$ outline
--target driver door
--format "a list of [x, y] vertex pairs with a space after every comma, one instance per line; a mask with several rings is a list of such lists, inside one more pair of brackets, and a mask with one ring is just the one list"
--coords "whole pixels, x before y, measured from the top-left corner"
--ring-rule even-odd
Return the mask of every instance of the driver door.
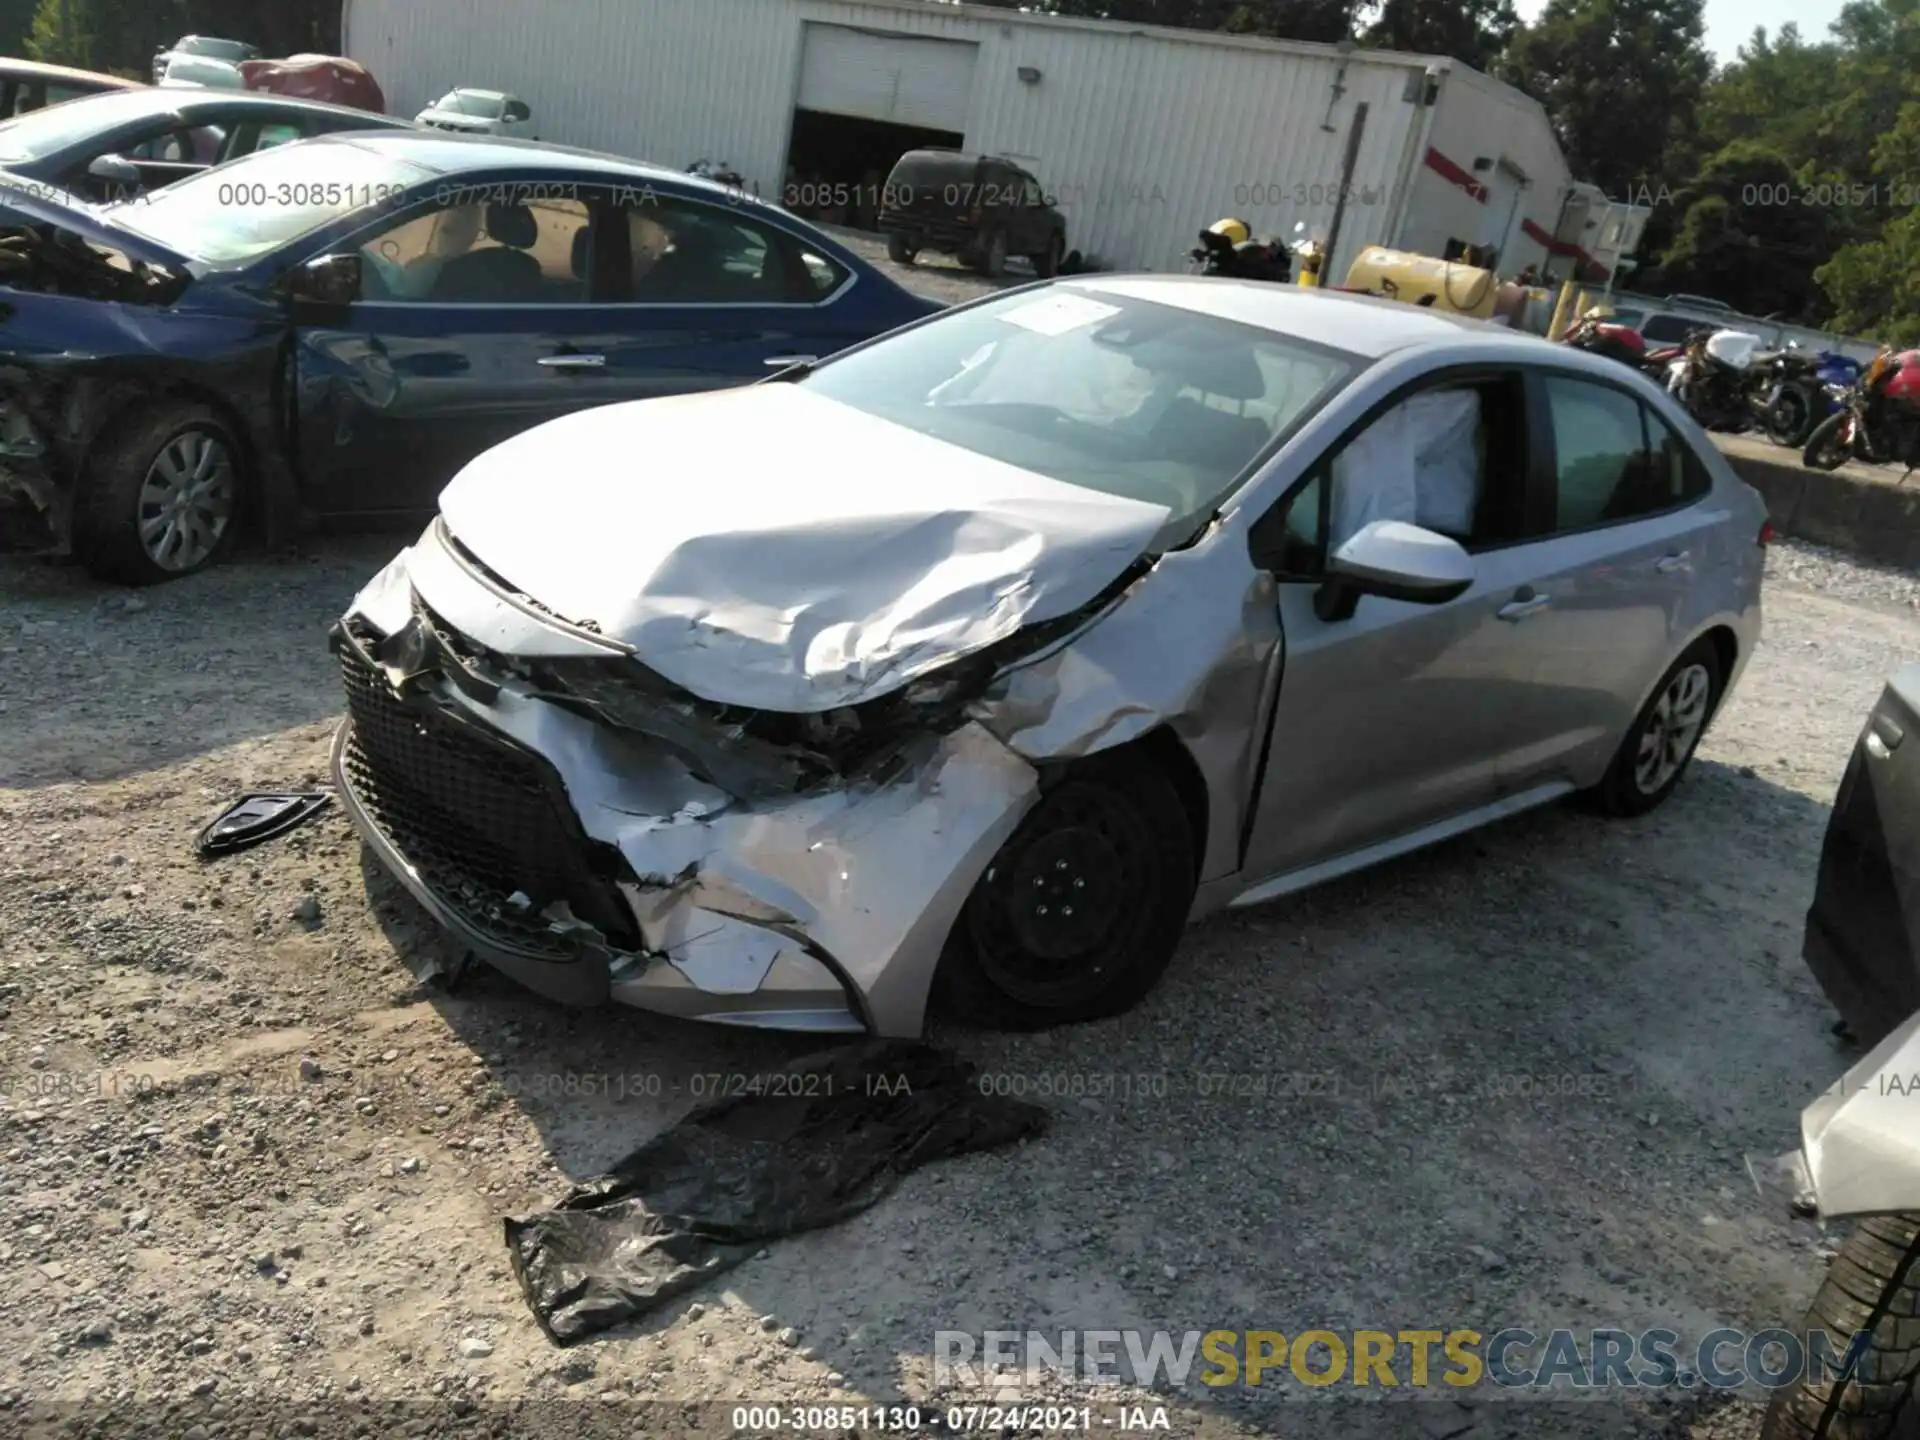
[[[1278, 587], [1285, 658], [1245, 867], [1248, 877], [1272, 878], [1407, 837], [1494, 804], [1509, 794], [1513, 757], [1528, 741], [1528, 685], [1533, 659], [1523, 625], [1540, 555], [1526, 544], [1529, 470], [1534, 464], [1524, 381], [1518, 371], [1480, 369], [1431, 379], [1386, 401], [1316, 467], [1302, 487], [1258, 523], [1271, 534], [1284, 526], [1290, 557]], [[1316, 606], [1327, 554], [1366, 523], [1380, 518], [1409, 521], [1452, 536], [1475, 557], [1473, 586], [1451, 602], [1429, 605], [1364, 596], [1349, 617], [1325, 619]]]
[[[297, 447], [302, 479], [317, 508], [332, 514], [411, 514], [432, 509], [440, 491], [467, 462], [507, 437], [588, 403], [567, 357], [602, 348], [595, 336], [607, 317], [595, 305], [594, 211], [587, 200], [571, 197], [488, 203], [455, 203], [412, 206], [342, 245], [362, 255], [362, 295], [337, 322], [297, 326]], [[537, 187], [499, 186], [486, 193], [515, 192]]]

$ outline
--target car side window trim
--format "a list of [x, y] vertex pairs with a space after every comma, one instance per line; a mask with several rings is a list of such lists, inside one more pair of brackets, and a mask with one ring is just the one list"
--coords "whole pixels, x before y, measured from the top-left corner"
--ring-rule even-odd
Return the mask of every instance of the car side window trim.
[[1537, 392], [1538, 399], [1529, 401], [1529, 417], [1544, 423], [1529, 425], [1540, 437], [1546, 454], [1538, 459], [1532, 471], [1543, 491], [1536, 508], [1530, 509], [1529, 522], [1543, 528], [1527, 537], [1527, 544], [1580, 535], [1676, 516], [1711, 499], [1714, 487], [1710, 471], [1705, 473], [1706, 489], [1661, 508], [1575, 527], [1558, 526], [1558, 443], [1551, 419], [1546, 383], [1550, 378], [1575, 381], [1610, 390], [1632, 401], [1639, 409], [1643, 447], [1651, 445], [1653, 423], [1664, 425], [1687, 448], [1689, 469], [1704, 469], [1690, 442], [1631, 388], [1610, 378], [1560, 367], [1534, 366], [1529, 367], [1529, 388]]
[[[608, 202], [611, 195], [647, 188], [629, 179], [596, 179], [584, 181], [568, 176], [464, 176], [455, 181], [440, 180], [420, 191], [403, 205], [368, 207], [361, 222], [321, 240], [310, 237], [297, 250], [278, 252], [291, 257], [281, 269], [292, 269], [323, 256], [358, 249], [370, 232], [402, 215], [412, 219], [436, 206], [435, 189], [445, 190], [451, 185], [480, 192], [495, 185], [543, 184], [570, 187], [587, 206], [596, 226], [625, 210]], [[860, 272], [833, 254], [822, 252], [822, 257], [846, 276], [837, 288], [813, 300], [724, 302], [713, 303], [642, 301], [620, 298], [616, 294], [571, 301], [537, 302], [488, 302], [501, 309], [546, 309], [591, 306], [614, 309], [741, 311], [745, 310], [818, 311], [847, 297], [861, 281]], [[753, 222], [778, 233], [799, 250], [811, 248], [810, 239], [755, 211]], [[400, 300], [356, 300], [354, 305], [416, 307], [434, 302]], [[652, 193], [700, 205], [701, 201], [661, 189]], [[606, 258], [596, 253], [596, 263]]]
[[[1332, 462], [1371, 425], [1406, 400], [1427, 391], [1493, 382], [1526, 383], [1526, 366], [1478, 361], [1438, 368], [1404, 384], [1376, 402], [1329, 443], [1275, 501], [1247, 529], [1249, 540], [1283, 525], [1292, 505], [1311, 485], [1330, 474]], [[1522, 405], [1524, 472], [1520, 479], [1527, 520], [1532, 519], [1531, 498], [1540, 462], [1539, 428], [1528, 383]], [[1323, 580], [1332, 515], [1332, 486], [1320, 485], [1317, 523], [1318, 551], [1313, 572], [1285, 575], [1282, 583], [1318, 583]], [[1491, 553], [1541, 539], [1524, 533], [1520, 535], [1463, 546], [1472, 554]]]

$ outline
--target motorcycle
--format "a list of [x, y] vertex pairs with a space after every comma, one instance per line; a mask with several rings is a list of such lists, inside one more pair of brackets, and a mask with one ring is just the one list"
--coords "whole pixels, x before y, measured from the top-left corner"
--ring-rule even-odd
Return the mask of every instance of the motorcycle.
[[1751, 368], [1761, 343], [1758, 336], [1731, 328], [1711, 331], [1696, 331], [1681, 347], [1679, 356], [1666, 363], [1666, 388], [1705, 429], [1741, 434], [1752, 426], [1757, 416], [1749, 386]]
[[744, 178], [724, 162], [715, 162], [702, 158], [688, 167], [686, 173], [724, 185], [731, 189], [743, 190], [747, 187]]
[[1774, 443], [1793, 448], [1803, 447], [1818, 423], [1839, 408], [1843, 394], [1859, 379], [1861, 364], [1845, 354], [1832, 350], [1809, 355], [1791, 340], [1784, 349], [1760, 357], [1756, 365], [1756, 403], [1763, 430]]
[[1293, 254], [1289, 247], [1277, 241], [1256, 239], [1251, 236], [1236, 243], [1217, 226], [1199, 233], [1201, 245], [1190, 252], [1194, 273], [1211, 276], [1289, 283], [1293, 275]]
[[1781, 1157], [1747, 1159], [1748, 1171], [1763, 1198], [1823, 1223], [1852, 1218], [1855, 1227], [1835, 1256], [1795, 1338], [1805, 1344], [1799, 1377], [1775, 1391], [1762, 1424], [1760, 1440], [1892, 1440], [1920, 1433], [1920, 1398], [1912, 1332], [1920, 1307], [1920, 1133], [1913, 1125], [1914, 1086], [1920, 1082], [1920, 1013], [1895, 1028], [1801, 1114], [1801, 1146]]
[[1814, 428], [1803, 449], [1803, 465], [1818, 470], [1831, 470], [1851, 459], [1876, 464], [1899, 460], [1909, 474], [1920, 462], [1920, 350], [1895, 351], [1883, 349], [1849, 388], [1834, 396], [1838, 408]]
[[[1560, 343], [1612, 358], [1632, 368], [1659, 377], [1665, 374], [1665, 363], [1654, 364], [1643, 338], [1634, 328], [1610, 321], [1611, 312], [1603, 307], [1595, 307], [1584, 312], [1578, 321], [1562, 338]], [[1678, 350], [1669, 353], [1677, 356]]]

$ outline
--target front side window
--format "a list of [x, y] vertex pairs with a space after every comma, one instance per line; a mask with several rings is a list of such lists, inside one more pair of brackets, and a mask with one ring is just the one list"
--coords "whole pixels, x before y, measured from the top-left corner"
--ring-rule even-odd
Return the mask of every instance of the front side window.
[[1261, 328], [1089, 287], [1063, 286], [973, 306], [835, 360], [797, 383], [822, 396], [966, 450], [1068, 483], [1167, 508], [1166, 539], [1188, 533], [1223, 502], [1262, 453], [1357, 373], [1363, 361]]
[[1556, 455], [1554, 531], [1569, 532], [1656, 514], [1704, 494], [1711, 483], [1690, 446], [1632, 396], [1600, 384], [1562, 376], [1545, 378]]
[[1391, 405], [1316, 467], [1311, 480], [1284, 505], [1285, 572], [1295, 578], [1312, 578], [1323, 574], [1326, 557], [1370, 523], [1387, 520], [1413, 524], [1453, 539], [1471, 551], [1520, 539], [1526, 470], [1525, 392], [1519, 376], [1510, 374], [1420, 389]]
[[672, 197], [649, 196], [645, 203], [624, 208], [631, 265], [631, 300], [643, 304], [780, 304], [812, 302], [837, 288], [844, 277], [839, 267], [825, 257], [809, 252], [776, 227], [764, 226], [740, 212]]
[[409, 301], [425, 303], [582, 303], [590, 295], [590, 215], [586, 204], [570, 197], [513, 203], [470, 203], [436, 207], [401, 218], [361, 243], [361, 298], [373, 301]]

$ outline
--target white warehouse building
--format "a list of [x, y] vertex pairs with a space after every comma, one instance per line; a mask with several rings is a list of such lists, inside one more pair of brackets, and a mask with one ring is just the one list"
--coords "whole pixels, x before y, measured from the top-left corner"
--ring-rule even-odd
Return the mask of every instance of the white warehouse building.
[[1336, 241], [1328, 278], [1337, 280], [1362, 246], [1381, 243], [1437, 255], [1462, 242], [1494, 247], [1503, 273], [1591, 258], [1596, 235], [1540, 105], [1520, 92], [1447, 58], [1047, 16], [933, 0], [343, 0], [343, 52], [373, 71], [396, 114], [412, 115], [457, 85], [509, 90], [530, 104], [539, 138], [684, 168], [700, 158], [730, 165], [756, 194], [802, 208], [827, 198], [870, 210], [894, 157], [930, 143], [1007, 157], [1035, 174], [1067, 219], [1068, 245], [1110, 269], [1183, 270], [1199, 229], [1224, 215], [1246, 219], [1257, 233], [1288, 234], [1301, 221]]

